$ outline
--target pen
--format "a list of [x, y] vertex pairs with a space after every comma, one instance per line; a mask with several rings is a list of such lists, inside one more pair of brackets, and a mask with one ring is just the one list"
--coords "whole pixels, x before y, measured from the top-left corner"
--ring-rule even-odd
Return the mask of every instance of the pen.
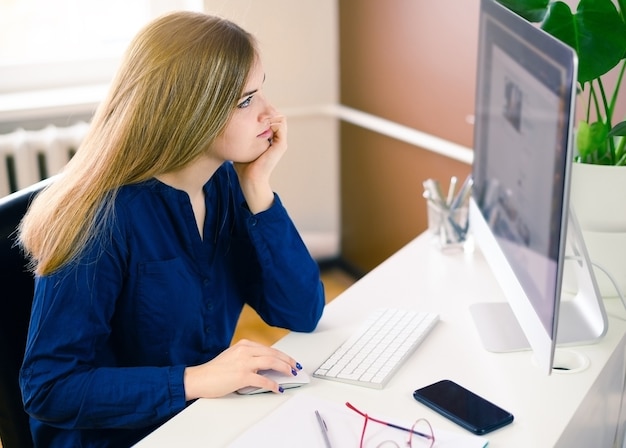
[[473, 184], [473, 180], [470, 174], [465, 180], [449, 207], [450, 210], [454, 210], [463, 204], [468, 198], [472, 188]]
[[456, 176], [452, 176], [450, 181], [447, 198], [446, 199], [446, 203], [449, 208], [452, 204], [454, 197], [457, 182], [457, 178]]
[[446, 200], [443, 195], [438, 181], [431, 179], [426, 179], [423, 183], [425, 195], [424, 196], [428, 199], [441, 206], [447, 208]]
[[332, 448], [328, 435], [328, 430], [327, 426], [325, 422], [318, 411], [316, 410], [315, 409], [315, 414], [323, 436], [326, 448]]
[[384, 422], [385, 425], [392, 428], [404, 431], [415, 434], [421, 437], [428, 439], [432, 439], [433, 438], [429, 435], [416, 430], [404, 427], [387, 422]]

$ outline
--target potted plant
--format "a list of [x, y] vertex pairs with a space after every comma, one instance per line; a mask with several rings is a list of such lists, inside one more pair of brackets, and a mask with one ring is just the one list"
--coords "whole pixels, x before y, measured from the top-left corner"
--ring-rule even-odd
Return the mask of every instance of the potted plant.
[[[615, 117], [618, 100], [625, 101], [625, 95], [619, 96], [626, 69], [626, 0], [496, 0], [500, 3], [532, 23], [536, 23], [545, 31], [574, 48], [578, 57], [578, 111], [582, 113], [576, 126], [576, 152], [572, 175], [571, 202], [580, 222], [586, 244], [593, 262], [606, 268], [615, 278], [621, 290], [626, 294], [626, 170], [626, 122], [623, 117]], [[595, 270], [601, 294], [615, 296], [615, 290], [607, 276]]]

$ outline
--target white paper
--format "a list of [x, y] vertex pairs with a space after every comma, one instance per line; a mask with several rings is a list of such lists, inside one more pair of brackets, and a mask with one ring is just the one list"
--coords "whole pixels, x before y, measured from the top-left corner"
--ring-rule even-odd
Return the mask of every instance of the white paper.
[[[328, 436], [333, 448], [358, 447], [365, 418], [343, 405], [316, 398], [307, 393], [299, 392], [236, 439], [230, 448], [238, 448], [258, 446], [271, 446], [277, 448], [317, 448], [325, 446], [322, 432], [315, 414], [316, 409], [320, 414], [328, 427]], [[483, 448], [488, 445], [487, 439], [469, 434], [462, 429], [457, 432], [444, 431], [433, 428], [436, 448], [454, 447]], [[369, 420], [367, 426], [364, 443], [364, 447], [375, 447], [384, 441], [393, 441], [402, 447], [406, 446], [408, 432], [392, 428]], [[372, 413], [372, 417], [410, 428], [413, 422], [388, 420], [383, 416]], [[428, 446], [427, 443], [418, 441], [419, 436], [413, 436], [413, 447]], [[358, 407], [359, 403], [351, 403]], [[362, 411], [374, 412], [366, 409]]]

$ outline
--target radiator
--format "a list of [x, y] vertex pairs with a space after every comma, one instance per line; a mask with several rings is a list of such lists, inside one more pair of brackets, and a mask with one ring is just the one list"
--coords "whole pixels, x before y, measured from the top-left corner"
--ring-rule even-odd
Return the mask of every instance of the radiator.
[[75, 153], [87, 130], [88, 124], [83, 121], [70, 126], [62, 127], [50, 125], [40, 130], [30, 131], [19, 129], [7, 134], [0, 135], [0, 197], [31, 185], [59, 172]]

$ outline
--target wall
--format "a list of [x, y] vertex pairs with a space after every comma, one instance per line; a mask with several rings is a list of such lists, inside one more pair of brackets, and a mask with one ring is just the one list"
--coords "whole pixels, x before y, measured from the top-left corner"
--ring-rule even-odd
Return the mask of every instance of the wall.
[[[471, 153], [473, 135], [473, 120], [479, 0], [439, 0], [435, 2], [399, 0], [339, 0], [341, 104], [386, 120], [393, 125], [401, 125], [459, 144]], [[426, 209], [421, 193], [423, 179], [434, 178], [445, 184], [452, 175], [463, 177], [471, 172], [471, 157], [449, 157], [437, 154], [439, 144], [424, 147], [412, 140], [408, 142], [380, 131], [381, 127], [362, 127], [343, 119], [341, 126], [341, 255], [356, 270], [369, 271], [427, 228]], [[626, 113], [626, 95], [622, 94], [617, 101], [615, 121], [623, 120]], [[582, 99], [578, 105], [578, 117], [583, 117]], [[607, 79], [615, 79], [617, 68]]]
[[254, 34], [260, 43], [266, 75], [265, 91], [276, 107], [289, 118], [289, 150], [276, 169], [272, 179], [273, 184], [312, 251], [320, 258], [331, 258], [339, 255], [339, 142], [339, 121], [330, 113], [331, 105], [337, 104], [339, 99], [337, 4], [335, 0], [320, 0], [303, 2], [288, 0], [205, 0], [205, 11], [227, 17]]
[[[466, 147], [471, 147], [473, 135], [472, 118], [474, 107], [474, 92], [478, 22], [478, 0], [439, 0], [435, 2], [396, 0], [339, 0], [341, 104], [446, 139]], [[430, 177], [438, 179], [445, 184], [453, 174], [463, 179], [471, 171], [468, 163], [449, 158], [343, 121], [341, 128], [341, 252], [344, 259], [358, 270], [369, 271], [413, 238], [426, 229], [426, 207], [422, 195], [422, 181]]]

